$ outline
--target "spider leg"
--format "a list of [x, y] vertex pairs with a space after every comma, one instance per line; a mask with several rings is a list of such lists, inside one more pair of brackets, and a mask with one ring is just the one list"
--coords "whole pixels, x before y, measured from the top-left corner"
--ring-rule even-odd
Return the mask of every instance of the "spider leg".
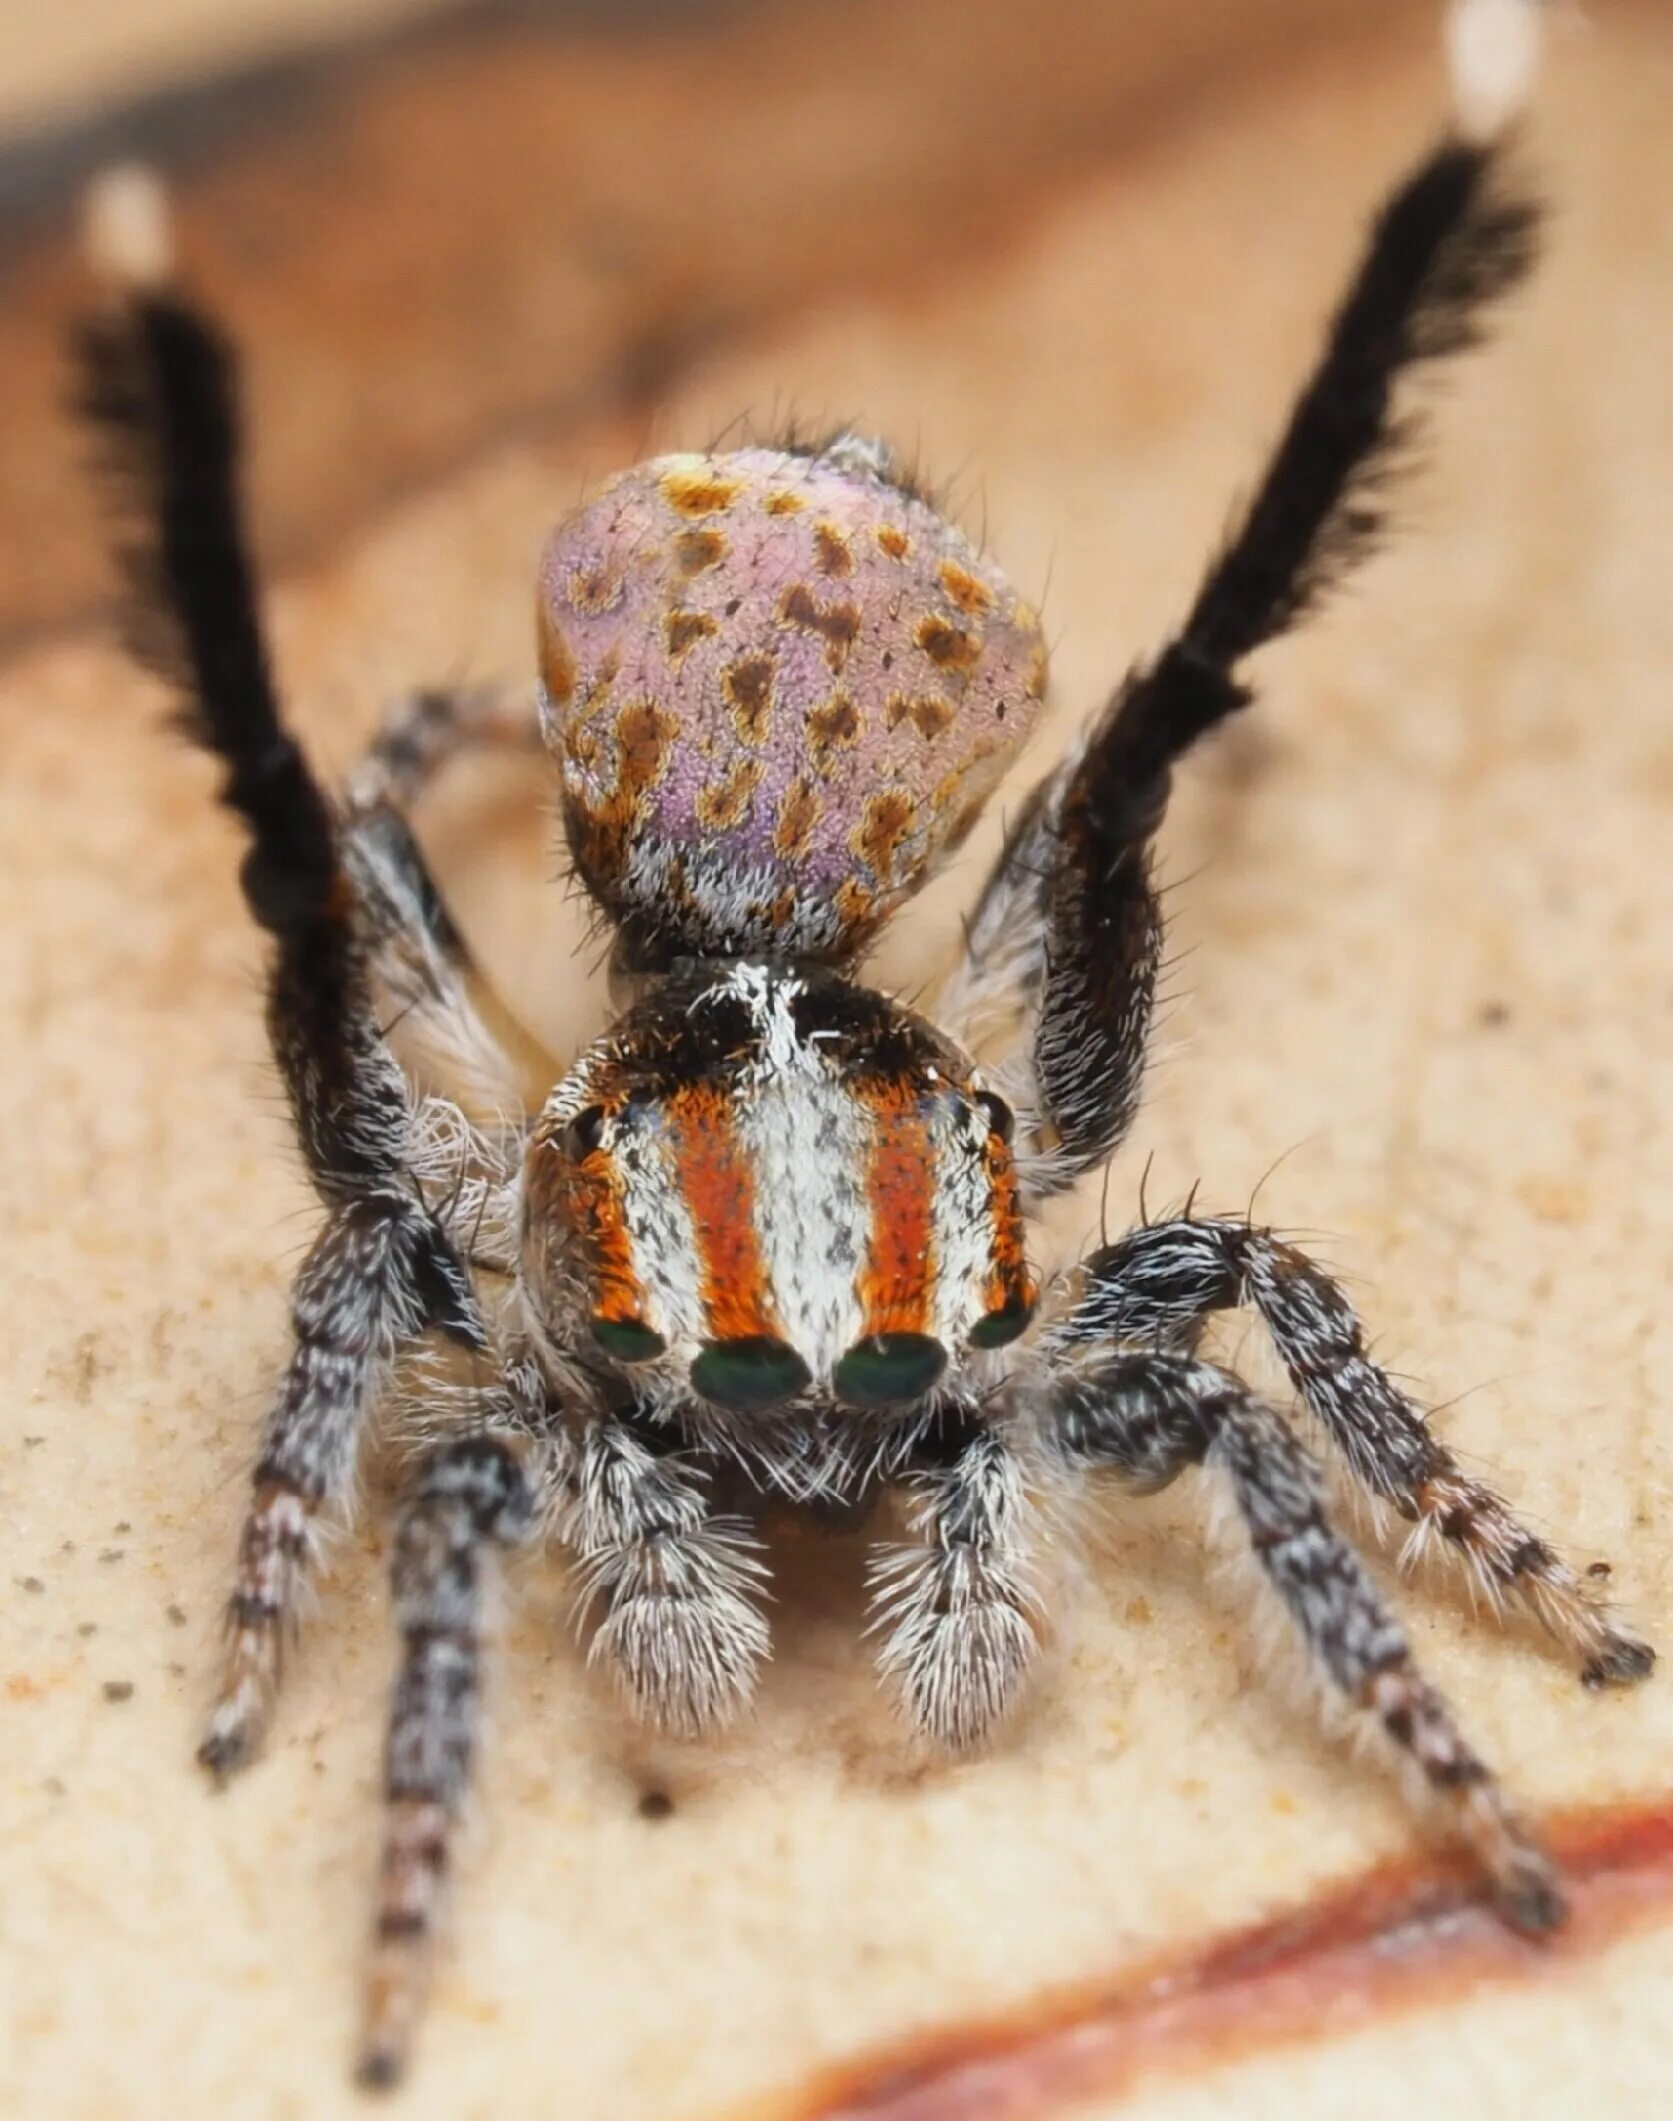
[[240, 1764], [257, 1738], [277, 1680], [279, 1642], [305, 1572], [310, 1528], [321, 1505], [346, 1496], [367, 1410], [396, 1347], [432, 1326], [478, 1350], [489, 1342], [470, 1278], [449, 1232], [424, 1203], [414, 1176], [414, 1099], [378, 1018], [375, 923], [368, 920], [358, 858], [279, 712], [241, 517], [234, 355], [214, 324], [186, 299], [155, 280], [131, 278], [86, 326], [79, 342], [82, 401], [118, 511], [118, 548], [131, 594], [129, 646], [180, 694], [183, 730], [222, 765], [222, 799], [244, 825], [248, 843], [240, 877], [251, 914], [272, 941], [266, 1021], [309, 1171], [330, 1218], [296, 1283], [294, 1356], [264, 1436], [231, 1606], [232, 1647], [201, 1758], [217, 1773]]
[[388, 808], [405, 815], [433, 782], [454, 759], [479, 751], [543, 751], [543, 739], [534, 697], [491, 687], [425, 687], [409, 693], [390, 708], [349, 783], [349, 799], [358, 810]]
[[509, 1439], [486, 1433], [456, 1437], [431, 1453], [412, 1486], [395, 1534], [391, 1579], [402, 1657], [390, 1712], [385, 1759], [385, 1825], [373, 1950], [358, 2075], [366, 2086], [386, 2087], [400, 2077], [424, 2003], [454, 1828], [468, 1790], [479, 1732], [484, 1580], [492, 1547], [514, 1544], [527, 1534], [535, 1514], [530, 1482]]
[[910, 1492], [911, 1542], [876, 1550], [869, 1572], [875, 1630], [883, 1635], [878, 1669], [899, 1684], [908, 1713], [918, 1730], [951, 1751], [978, 1746], [1014, 1705], [1038, 1647], [1038, 1604], [1031, 1555], [1038, 1518], [1015, 1450], [1000, 1428], [965, 1423], [931, 1455], [920, 1454]]
[[[229, 1638], [221, 1682], [199, 1758], [220, 1777], [244, 1764], [262, 1734], [279, 1683], [282, 1647], [309, 1570], [321, 1517], [348, 1504], [367, 1410], [401, 1346], [434, 1319], [485, 1349], [486, 1333], [462, 1274], [429, 1216], [404, 1192], [370, 1191], [335, 1207], [297, 1277], [291, 1301], [295, 1347], [264, 1431], [252, 1477], [253, 1495], [241, 1536], [228, 1616]], [[443, 1274], [458, 1272], [457, 1287], [444, 1285]]]
[[664, 1729], [687, 1735], [714, 1729], [748, 1704], [771, 1642], [759, 1602], [767, 1573], [746, 1525], [712, 1514], [704, 1479], [678, 1456], [657, 1451], [625, 1422], [607, 1414], [590, 1420], [582, 1431], [571, 1489], [559, 1520], [559, 1536], [575, 1555], [583, 1592], [603, 1605], [590, 1655], [610, 1665], [637, 1714]]
[[1062, 1374], [1047, 1410], [1047, 1433], [1071, 1466], [1110, 1469], [1152, 1492], [1192, 1465], [1211, 1467], [1227, 1480], [1255, 1555], [1289, 1614], [1314, 1664], [1346, 1704], [1372, 1717], [1397, 1749], [1412, 1761], [1474, 1850], [1508, 1921], [1531, 1934], [1552, 1929], [1566, 1914], [1557, 1872], [1459, 1729], [1447, 1704], [1418, 1670], [1402, 1630], [1353, 1548], [1327, 1518], [1321, 1469], [1278, 1413], [1228, 1372], [1181, 1354], [1157, 1351], [1117, 1353]]
[[530, 1121], [512, 1061], [477, 1005], [484, 987], [406, 819], [384, 801], [362, 809], [351, 795], [342, 825], [344, 867], [356, 890], [356, 931], [367, 954], [368, 976], [385, 1037], [408, 1080], [418, 1092], [406, 1155], [409, 1173], [466, 1259], [504, 1274], [514, 1272], [517, 1252], [516, 1180]]
[[388, 804], [361, 809], [352, 799], [345, 807], [342, 829], [344, 867], [354, 886], [357, 930], [367, 955], [367, 969], [387, 1042], [409, 1078], [421, 1092], [461, 1099], [502, 1142], [502, 1159], [508, 1168], [516, 1163], [526, 1123], [525, 1102], [512, 1060], [484, 1017], [485, 983], [447, 909], [408, 821]]
[[1073, 1313], [1054, 1331], [1062, 1346], [1144, 1341], [1188, 1350], [1212, 1312], [1249, 1304], [1258, 1311], [1301, 1398], [1363, 1487], [1413, 1525], [1415, 1538], [1435, 1534], [1470, 1568], [1495, 1605], [1509, 1595], [1530, 1611], [1580, 1659], [1584, 1682], [1594, 1686], [1646, 1677], [1655, 1659], [1650, 1647], [1612, 1626], [1604, 1602], [1544, 1539], [1531, 1532], [1489, 1488], [1465, 1473], [1416, 1407], [1368, 1353], [1361, 1323], [1338, 1285], [1295, 1247], [1242, 1221], [1201, 1218], [1154, 1224], [1094, 1253], [1083, 1266], [1084, 1291]]
[[1244, 660], [1305, 618], [1374, 548], [1384, 521], [1384, 489], [1411, 449], [1418, 422], [1396, 405], [1396, 387], [1411, 370], [1456, 354], [1482, 337], [1488, 307], [1525, 276], [1533, 259], [1537, 209], [1504, 185], [1493, 141], [1447, 139], [1389, 197], [1253, 498], [1242, 511], [1180, 629], [1155, 658], [1128, 675], [1078, 751], [1034, 793], [1018, 817], [968, 924], [966, 949], [942, 999], [940, 1015], [954, 1033], [1021, 1017], [1023, 1045], [997, 1079], [1016, 1108], [1024, 1184], [1035, 1199], [1060, 1189], [1109, 1155], [1128, 1130], [1137, 1107], [1162, 950], [1162, 924], [1151, 876], [1153, 844], [1165, 813], [1173, 765], [1192, 745], [1250, 701]]
[[497, 689], [430, 688], [411, 693], [391, 710], [348, 782], [344, 804], [346, 853], [359, 888], [392, 1047], [424, 1087], [464, 1094], [473, 1111], [490, 1115], [505, 1133], [514, 1115], [518, 1136], [505, 1161], [514, 1165], [521, 1146], [522, 1096], [507, 1045], [521, 1053], [531, 1043], [494, 992], [450, 915], [410, 825], [410, 812], [434, 780], [459, 755], [542, 748], [534, 700]]

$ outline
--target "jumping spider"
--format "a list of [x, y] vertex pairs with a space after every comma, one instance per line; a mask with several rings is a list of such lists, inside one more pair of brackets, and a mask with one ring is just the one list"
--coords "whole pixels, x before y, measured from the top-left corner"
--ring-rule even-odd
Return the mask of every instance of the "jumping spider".
[[[1462, 351], [1533, 260], [1536, 210], [1504, 177], [1496, 127], [1461, 123], [1390, 195], [1264, 475], [1175, 636], [1127, 676], [1077, 749], [1022, 805], [978, 901], [936, 1025], [854, 978], [857, 954], [968, 825], [1030, 719], [1045, 681], [1037, 618], [874, 444], [855, 437], [660, 461], [623, 475], [554, 533], [541, 573], [539, 712], [474, 695], [425, 695], [389, 723], [343, 794], [325, 794], [281, 721], [240, 519], [233, 355], [213, 323], [125, 244], [126, 276], [79, 342], [84, 404], [121, 497], [136, 651], [181, 690], [187, 732], [224, 767], [223, 797], [248, 832], [243, 892], [272, 945], [268, 1029], [326, 1221], [294, 1285], [295, 1351], [263, 1435], [238, 1561], [226, 1669], [200, 1757], [224, 1777], [256, 1747], [323, 1516], [342, 1508], [396, 1358], [432, 1329], [471, 1352], [475, 1382], [440, 1383], [394, 1539], [394, 1604], [403, 1647], [386, 1748], [387, 1821], [361, 2074], [383, 2084], [401, 2071], [422, 2000], [441, 1885], [477, 1739], [482, 1583], [492, 1547], [551, 1537], [570, 1551], [600, 1610], [594, 1647], [643, 1714], [680, 1731], [708, 1729], [746, 1704], [769, 1648], [760, 1546], [720, 1493], [843, 1503], [906, 1482], [911, 1542], [879, 1553], [872, 1580], [885, 1669], [917, 1727], [949, 1748], [976, 1746], [1015, 1702], [1038, 1644], [1033, 1558], [1048, 1535], [1041, 1498], [1101, 1471], [1150, 1492], [1200, 1464], [1226, 1482], [1256, 1554], [1324, 1681], [1408, 1756], [1457, 1821], [1510, 1922], [1539, 1933], [1564, 1916], [1557, 1874], [1415, 1662], [1397, 1619], [1327, 1510], [1322, 1470], [1285, 1415], [1197, 1349], [1212, 1313], [1253, 1306], [1308, 1412], [1361, 1489], [1467, 1564], [1490, 1599], [1531, 1609], [1595, 1684], [1644, 1676], [1653, 1652], [1612, 1625], [1594, 1589], [1459, 1464], [1368, 1350], [1343, 1292], [1296, 1248], [1243, 1219], [1148, 1219], [1042, 1289], [1027, 1262], [1026, 1219], [1044, 1199], [1104, 1164], [1135, 1118], [1163, 937], [1150, 866], [1175, 760], [1248, 701], [1245, 659], [1305, 616], [1370, 550], [1413, 417], [1393, 404], [1406, 372]], [[556, 755], [574, 864], [613, 931], [626, 1008], [529, 1114], [474, 1002], [469, 964], [406, 820], [420, 789], [459, 751], [543, 737]], [[969, 1057], [976, 1030], [1012, 1020], [1017, 1035], [991, 1079]], [[443, 1087], [463, 1077], [489, 1116], [471, 1116]]]

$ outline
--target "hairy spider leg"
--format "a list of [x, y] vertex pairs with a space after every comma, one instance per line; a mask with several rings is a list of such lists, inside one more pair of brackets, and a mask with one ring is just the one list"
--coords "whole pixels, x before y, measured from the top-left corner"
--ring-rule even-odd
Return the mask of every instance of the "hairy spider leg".
[[1328, 1520], [1321, 1468], [1277, 1412], [1229, 1372], [1189, 1356], [1155, 1349], [1092, 1356], [1058, 1378], [1045, 1414], [1048, 1437], [1072, 1467], [1110, 1470], [1152, 1493], [1190, 1466], [1211, 1467], [1226, 1478], [1256, 1558], [1287, 1610], [1313, 1663], [1347, 1706], [1368, 1715], [1420, 1771], [1482, 1863], [1505, 1918], [1530, 1934], [1548, 1931], [1564, 1919], [1565, 1907], [1556, 1868], [1508, 1803], [1491, 1772], [1462, 1735], [1447, 1704], [1418, 1670], [1405, 1635], [1354, 1549]]
[[101, 468], [119, 513], [131, 650], [179, 693], [184, 732], [223, 765], [222, 796], [249, 836], [240, 878], [250, 913], [272, 940], [266, 1021], [310, 1174], [330, 1217], [298, 1277], [293, 1305], [294, 1354], [262, 1439], [229, 1611], [230, 1651], [201, 1757], [219, 1775], [242, 1763], [259, 1737], [275, 1691], [285, 1627], [293, 1617], [320, 1511], [347, 1503], [365, 1415], [398, 1347], [430, 1327], [484, 1351], [488, 1336], [467, 1271], [445, 1226], [425, 1204], [411, 1171], [417, 1122], [412, 1094], [381, 1027], [376, 1004], [377, 942], [367, 935], [358, 869], [327, 799], [280, 719], [239, 504], [240, 443], [234, 355], [213, 324], [181, 296], [134, 281], [84, 326], [79, 345], [82, 408], [101, 444]]
[[534, 1518], [534, 1497], [510, 1440], [484, 1432], [438, 1446], [408, 1491], [394, 1538], [392, 1590], [402, 1655], [390, 1712], [385, 1755], [385, 1826], [374, 1940], [358, 2074], [367, 2087], [391, 2086], [402, 2072], [426, 1995], [453, 1830], [468, 1788], [479, 1734], [484, 1582], [493, 1549], [524, 1538]]
[[876, 1548], [868, 1570], [880, 1672], [898, 1686], [908, 1718], [925, 1737], [954, 1752], [977, 1747], [1010, 1712], [1023, 1687], [1040, 1646], [1041, 1611], [1036, 1564], [1046, 1527], [1007, 1424], [986, 1425], [973, 1410], [940, 1420], [918, 1445], [907, 1484], [909, 1541]]
[[589, 1654], [611, 1671], [637, 1715], [660, 1728], [689, 1736], [719, 1727], [747, 1706], [771, 1647], [760, 1604], [768, 1574], [749, 1524], [715, 1514], [705, 1477], [680, 1455], [656, 1450], [626, 1422], [604, 1416], [590, 1420], [580, 1434], [573, 1475], [559, 1515], [559, 1535], [574, 1555], [583, 1595], [602, 1607]]
[[1367, 1351], [1363, 1327], [1339, 1286], [1297, 1248], [1241, 1220], [1188, 1218], [1138, 1228], [1083, 1262], [1083, 1292], [1072, 1316], [1057, 1331], [1064, 1346], [1135, 1342], [1189, 1350], [1213, 1312], [1250, 1304], [1258, 1311], [1302, 1400], [1364, 1488], [1410, 1523], [1417, 1541], [1437, 1535], [1470, 1570], [1496, 1611], [1508, 1595], [1537, 1617], [1579, 1660], [1588, 1685], [1642, 1679], [1654, 1664], [1653, 1650], [1611, 1624], [1605, 1602], [1545, 1540], [1531, 1532], [1488, 1487], [1466, 1474], [1418, 1409]]
[[391, 705], [348, 784], [352, 807], [369, 810], [384, 806], [407, 813], [448, 764], [473, 753], [518, 752], [545, 754], [537, 705], [533, 692], [518, 692], [491, 686], [428, 686], [411, 691]]
[[941, 1000], [949, 1030], [1021, 1013], [1024, 1045], [995, 1079], [1016, 1107], [1024, 1184], [1034, 1200], [1060, 1190], [1107, 1157], [1127, 1133], [1138, 1107], [1164, 931], [1152, 878], [1152, 847], [1166, 808], [1173, 763], [1253, 696], [1239, 669], [1246, 657], [1302, 620], [1375, 548], [1385, 521], [1384, 490], [1411, 450], [1418, 423], [1395, 407], [1395, 388], [1407, 371], [1461, 352], [1482, 337], [1486, 309], [1524, 278], [1534, 258], [1538, 208], [1502, 182], [1497, 144], [1449, 139], [1423, 161], [1390, 196], [1266, 470], [1180, 629], [1155, 659], [1128, 675], [1078, 751], [1037, 789], [1019, 814], [969, 921], [966, 947]]
[[449, 1104], [434, 1127], [423, 1174], [427, 1196], [443, 1201], [443, 1219], [471, 1262], [502, 1272], [512, 1271], [511, 1190], [528, 1135], [527, 1079], [552, 1065], [492, 986], [450, 913], [412, 827], [411, 813], [438, 777], [461, 757], [524, 752], [544, 756], [535, 699], [506, 688], [437, 686], [414, 689], [390, 707], [343, 791], [341, 814], [345, 859], [358, 888], [361, 931], [368, 941], [386, 1035], [404, 1070], [421, 1091], [463, 1104], [474, 1124], [462, 1127]]

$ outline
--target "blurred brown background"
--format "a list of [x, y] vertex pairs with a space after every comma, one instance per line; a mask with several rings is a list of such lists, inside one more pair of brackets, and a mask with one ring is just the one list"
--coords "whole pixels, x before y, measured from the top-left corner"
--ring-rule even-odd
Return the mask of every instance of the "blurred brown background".
[[[478, 7], [375, 0], [227, 8], [149, 0], [141, 8], [55, 10], [37, 33], [21, 20], [10, 49], [25, 55], [0, 110], [20, 131], [0, 158], [0, 244], [8, 295], [0, 319], [0, 393], [9, 441], [0, 461], [0, 532], [12, 556], [0, 588], [0, 643], [88, 608], [99, 563], [57, 404], [57, 328], [76, 284], [68, 234], [80, 183], [105, 161], [135, 154], [176, 175], [189, 254], [203, 281], [240, 319], [262, 401], [258, 501], [266, 550], [282, 566], [497, 436], [532, 426], [546, 434], [656, 399], [701, 352], [845, 290], [956, 284], [1078, 174], [1167, 119], [1172, 100], [1243, 64], [1278, 63], [1324, 21], [1352, 16], [1342, 0], [1285, 0], [1259, 9], [1213, 0], [1183, 10], [1109, 9], [1090, 0], [972, 8], [962, 0], [747, 5], [747, 0], [492, 0]], [[125, 84], [129, 101], [75, 101]]]
[[[1126, 0], [448, 6], [146, 3], [9, 10], [0, 111], [0, 1029], [8, 1144], [0, 1166], [0, 1720], [0, 2112], [30, 2116], [344, 2114], [388, 1662], [381, 1501], [341, 1543], [266, 1760], [220, 1802], [190, 1767], [253, 1433], [283, 1346], [284, 1285], [311, 1224], [263, 1068], [256, 964], [207, 770], [158, 737], [161, 704], [107, 644], [103, 564], [59, 402], [80, 187], [109, 158], [141, 153], [172, 177], [190, 270], [248, 344], [257, 523], [286, 687], [316, 755], [340, 768], [396, 689], [435, 677], [526, 675], [534, 550], [587, 480], [654, 447], [705, 443], [738, 416], [855, 415], [923, 453], [1054, 632], [1054, 717], [1012, 797], [1173, 616], [1274, 430], [1378, 197], [1434, 131], [1444, 92], [1429, 0]], [[1204, 1554], [1201, 1491], [1122, 1508], [1065, 1571], [1060, 1637], [1032, 1705], [989, 1758], [948, 1767], [911, 1758], [876, 1694], [859, 1630], [862, 1541], [793, 1542], [780, 1557], [779, 1655], [755, 1719], [722, 1746], [682, 1750], [635, 1734], [583, 1665], [556, 1565], [520, 1569], [494, 1671], [495, 1730], [437, 2001], [405, 2110], [415, 2115], [999, 2121], [1045, 2116], [1659, 2112], [1673, 2086], [1673, 1681], [1594, 1701], [1542, 1647], [1419, 1585], [1401, 1593], [1419, 1651], [1516, 1790], [1577, 1855], [1577, 1924], [1549, 1953], [1511, 1952], [1468, 1916], [1311, 1959], [1281, 1997], [1216, 1942], [1363, 1893], [1369, 1865], [1433, 1852], [1379, 1768], [1324, 1739]], [[1673, 800], [1667, 497], [1673, 490], [1673, 14], [1661, 0], [1603, 0], [1557, 17], [1528, 151], [1555, 206], [1547, 265], [1492, 346], [1450, 380], [1396, 546], [1309, 636], [1269, 658], [1256, 714], [1184, 774], [1164, 845], [1178, 967], [1162, 1067], [1108, 1193], [1111, 1222], [1188, 1191], [1316, 1237], [1458, 1446], [1583, 1563], [1607, 1556], [1621, 1600], [1665, 1650], [1670, 1624], [1673, 943], [1664, 888]], [[527, 773], [462, 775], [422, 822], [462, 917], [520, 1012], [561, 1058], [601, 1013]], [[879, 976], [915, 990], [934, 968], [998, 832], [998, 815], [883, 947]], [[1237, 1975], [1186, 2027], [1169, 2001], [1205, 1957]], [[1096, 1188], [1053, 1221], [1060, 1253], [1098, 1229]], [[896, 2042], [930, 2040], [909, 2093]]]

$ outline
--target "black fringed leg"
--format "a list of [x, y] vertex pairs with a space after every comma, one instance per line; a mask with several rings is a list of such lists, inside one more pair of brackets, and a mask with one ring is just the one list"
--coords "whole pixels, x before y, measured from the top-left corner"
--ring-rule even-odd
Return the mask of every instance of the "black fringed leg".
[[1080, 749], [1024, 806], [969, 923], [967, 950], [944, 1007], [969, 1021], [1022, 1008], [1027, 1049], [1003, 1078], [1015, 1095], [1027, 1182], [1035, 1198], [1060, 1189], [1105, 1159], [1130, 1128], [1139, 1097], [1162, 950], [1162, 925], [1152, 878], [1152, 847], [1165, 812], [1173, 763], [1252, 698], [1240, 667], [1249, 655], [1298, 623], [1373, 550], [1384, 522], [1384, 490], [1414, 440], [1416, 421], [1396, 410], [1395, 388], [1410, 369], [1457, 354], [1482, 336], [1487, 309], [1525, 276], [1534, 257], [1537, 207], [1500, 183], [1495, 147], [1445, 142], [1390, 197], [1252, 501], [1242, 512], [1180, 630], [1153, 661], [1130, 673]]

